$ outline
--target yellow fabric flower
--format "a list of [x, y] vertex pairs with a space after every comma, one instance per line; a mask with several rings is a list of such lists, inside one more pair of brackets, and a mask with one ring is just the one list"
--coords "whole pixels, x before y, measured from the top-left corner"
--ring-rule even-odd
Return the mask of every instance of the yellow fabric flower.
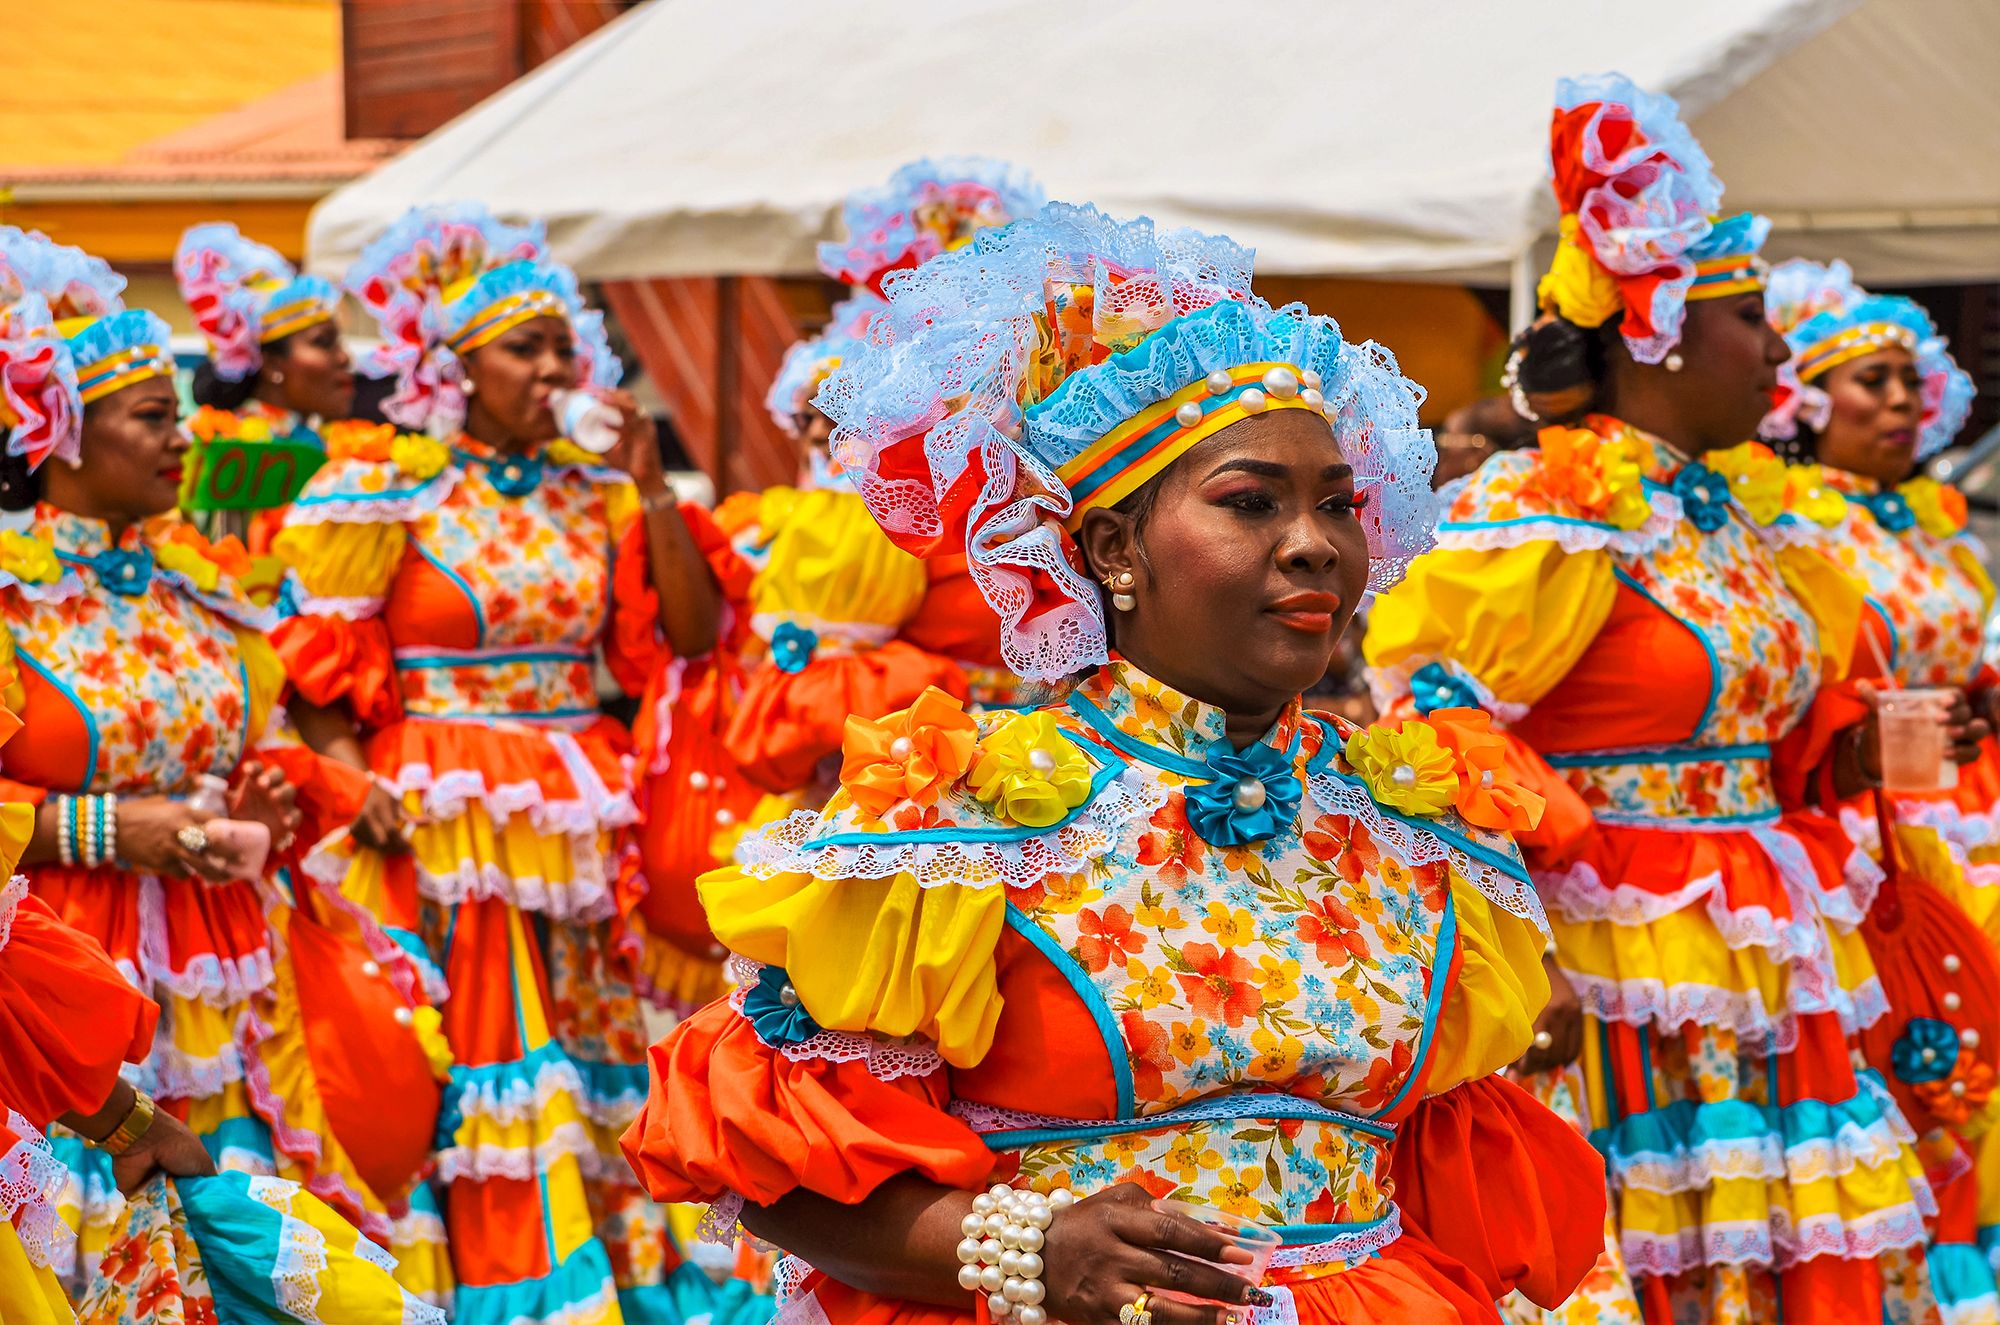
[[1003, 819], [1039, 829], [1055, 825], [1088, 797], [1092, 780], [1089, 762], [1078, 747], [1062, 733], [1052, 713], [1036, 712], [1015, 717], [983, 739], [968, 782], [982, 804], [996, 805]]
[[442, 471], [449, 462], [449, 449], [437, 439], [419, 434], [398, 434], [390, 445], [390, 458], [400, 472], [421, 480], [428, 480]]
[[545, 458], [551, 464], [562, 466], [591, 465], [602, 465], [602, 458], [567, 439], [559, 439], [549, 444], [545, 452]]
[[1768, 447], [1756, 442], [1748, 442], [1724, 450], [1712, 452], [1702, 458], [1707, 467], [1728, 480], [1730, 494], [1749, 517], [1759, 525], [1770, 525], [1786, 508], [1787, 474], [1785, 464]]
[[238, 419], [234, 439], [249, 442], [269, 442], [273, 435], [269, 420], [260, 416], [251, 416]]
[[1573, 502], [1577, 507], [1622, 529], [1638, 528], [1650, 516], [1651, 506], [1644, 494], [1643, 475], [1633, 446], [1626, 439], [1605, 439], [1592, 430], [1551, 427], [1539, 433], [1537, 464], [1542, 487], [1549, 495]]
[[1374, 726], [1355, 731], [1345, 746], [1345, 757], [1378, 803], [1388, 808], [1421, 817], [1437, 817], [1452, 805], [1460, 791], [1453, 755], [1440, 744], [1434, 731], [1424, 722], [1411, 720], [1394, 727]]
[[206, 593], [213, 593], [220, 585], [221, 569], [214, 562], [202, 556], [195, 548], [180, 542], [164, 542], [155, 549], [155, 558], [161, 568], [182, 575], [199, 590]]
[[0, 571], [11, 575], [20, 582], [37, 584], [53, 582], [61, 575], [61, 565], [52, 547], [45, 542], [15, 530], [0, 531]]
[[434, 1075], [441, 1081], [447, 1079], [454, 1062], [452, 1050], [442, 1028], [442, 1016], [440, 1010], [431, 1006], [421, 1006], [414, 1009], [412, 1025]]
[[1963, 531], [1968, 519], [1966, 499], [1958, 488], [1943, 484], [1927, 476], [1919, 476], [1904, 483], [1897, 489], [1909, 506], [1919, 526], [1926, 532], [1937, 537], [1952, 537]]
[[1545, 311], [1551, 311], [1582, 327], [1599, 327], [1623, 311], [1623, 295], [1614, 277], [1599, 261], [1582, 234], [1577, 214], [1564, 215], [1559, 222], [1559, 242], [1550, 268], [1537, 285], [1538, 306]]
[[1846, 518], [1847, 500], [1838, 490], [1827, 484], [1820, 466], [1816, 464], [1801, 464], [1788, 467], [1785, 500], [1786, 508], [1826, 528], [1836, 527]]

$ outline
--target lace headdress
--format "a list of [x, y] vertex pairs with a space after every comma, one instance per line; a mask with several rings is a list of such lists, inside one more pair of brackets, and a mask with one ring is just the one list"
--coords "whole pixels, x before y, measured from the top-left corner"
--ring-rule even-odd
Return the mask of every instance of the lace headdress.
[[[7, 307], [0, 315], [0, 335], [8, 339], [4, 404], [0, 409], [8, 418], [10, 454], [27, 456], [33, 465], [52, 455], [71, 465], [79, 463], [83, 407], [124, 387], [157, 377], [170, 377], [174, 370], [168, 325], [151, 311], [125, 307], [121, 295], [126, 282], [105, 263], [77, 248], [56, 244], [43, 234], [0, 226], [0, 299]], [[49, 352], [50, 339], [62, 341], [61, 352]]]
[[1621, 332], [1634, 360], [1660, 363], [1679, 341], [1688, 300], [1721, 297], [1763, 287], [1766, 266], [1758, 253], [1769, 230], [1769, 220], [1748, 213], [1717, 220], [1723, 189], [1706, 155], [1682, 121], [1672, 98], [1643, 91], [1620, 73], [1559, 80], [1549, 143], [1554, 192], [1561, 212], [1558, 247], [1551, 268], [1538, 285], [1539, 306], [1583, 327], [1599, 327], [1622, 312]]
[[937, 255], [964, 246], [981, 229], [998, 226], [1034, 212], [1047, 201], [1044, 189], [1029, 173], [1006, 162], [986, 157], [966, 156], [919, 160], [899, 168], [885, 185], [850, 194], [841, 211], [847, 239], [819, 244], [819, 264], [824, 273], [849, 285], [879, 292], [887, 273], [917, 266]]
[[370, 371], [396, 375], [398, 389], [383, 405], [390, 417], [405, 426], [454, 430], [464, 418], [462, 357], [533, 317], [554, 316], [568, 320], [576, 341], [580, 384], [612, 386], [623, 371], [605, 336], [602, 314], [586, 305], [573, 272], [550, 258], [540, 223], [514, 227], [497, 220], [479, 203], [459, 203], [411, 209], [365, 249], [347, 274], [346, 287], [379, 322], [387, 344], [371, 359]]
[[205, 223], [186, 230], [177, 249], [173, 268], [180, 291], [207, 342], [216, 375], [226, 381], [241, 381], [255, 374], [261, 364], [263, 346], [336, 317], [341, 296], [336, 285], [318, 276], [300, 275], [275, 249], [245, 238], [232, 223]]
[[1087, 509], [1120, 501], [1200, 441], [1241, 418], [1274, 409], [1310, 409], [1327, 417], [1370, 503], [1363, 511], [1372, 557], [1370, 588], [1385, 589], [1429, 543], [1435, 515], [1428, 481], [1436, 455], [1415, 414], [1424, 395], [1381, 346], [1343, 341], [1337, 324], [1295, 305], [1275, 310], [1251, 291], [1251, 253], [1227, 238], [1115, 220], [1093, 209], [1058, 203], [887, 281], [888, 305], [872, 320], [866, 346], [831, 375], [814, 402], [835, 421], [834, 459], [853, 473], [878, 522], [899, 544], [920, 555], [966, 551], [973, 578], [1003, 620], [1002, 654], [1020, 676], [1050, 680], [1106, 658], [1107, 638], [1098, 587], [1085, 575], [1071, 534]]
[[884, 306], [882, 298], [866, 291], [834, 305], [827, 324], [818, 334], [794, 343], [787, 351], [766, 398], [765, 405], [776, 425], [787, 434], [797, 436], [797, 417], [807, 408], [819, 387], [846, 358], [860, 348], [874, 314]]
[[1800, 421], [1817, 430], [1827, 425], [1831, 400], [1816, 383], [1836, 366], [1890, 347], [1910, 352], [1922, 382], [1917, 459], [1925, 459], [1947, 446], [1965, 424], [1975, 393], [1970, 376], [1955, 362], [1926, 310], [1906, 297], [1873, 294], [1854, 282], [1849, 266], [1837, 260], [1828, 265], [1796, 258], [1772, 269], [1766, 298], [1768, 317], [1793, 350], [1793, 358], [1780, 373], [1780, 400], [1759, 430], [1767, 437], [1794, 437]]

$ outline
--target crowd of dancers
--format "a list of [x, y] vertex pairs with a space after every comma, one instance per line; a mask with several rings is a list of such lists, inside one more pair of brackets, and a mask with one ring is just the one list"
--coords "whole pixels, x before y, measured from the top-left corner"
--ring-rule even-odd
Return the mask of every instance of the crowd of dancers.
[[[1048, 1325], [1354, 1325], [1375, 1321], [1999, 1323], [2000, 751], [1984, 637], [1995, 594], [1961, 494], [1921, 470], [1963, 427], [1973, 390], [1918, 304], [1861, 289], [1840, 262], [1764, 262], [1765, 219], [1722, 213], [1722, 185], [1671, 101], [1606, 74], [1561, 83], [1549, 140], [1561, 240], [1497, 403], [1533, 438], [1435, 491], [1421, 387], [1325, 315], [1260, 299], [1241, 245], [1047, 198], [1021, 169], [977, 158], [918, 162], [850, 198], [820, 266], [850, 294], [785, 360], [768, 405], [798, 449], [798, 481], [703, 507], [679, 502], [597, 312], [541, 236], [467, 203], [417, 209], [375, 240], [337, 287], [219, 223], [187, 232], [174, 271], [209, 351], [183, 421], [167, 328], [103, 261], [33, 233], [0, 233], [0, 858], [0, 1322], [153, 1325], [274, 1320], [492, 1325]], [[309, 447], [313, 476], [229, 537], [182, 510], [201, 448]], [[1353, 622], [1373, 698], [1357, 722], [1314, 703]], [[343, 304], [373, 320], [382, 421], [357, 417]]]

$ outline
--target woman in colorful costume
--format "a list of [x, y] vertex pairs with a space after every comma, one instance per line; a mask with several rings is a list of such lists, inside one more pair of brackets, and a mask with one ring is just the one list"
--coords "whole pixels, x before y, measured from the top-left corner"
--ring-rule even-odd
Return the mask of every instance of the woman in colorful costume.
[[1883, 993], [1857, 932], [1881, 873], [1823, 819], [1789, 813], [1822, 784], [1858, 788], [1864, 732], [1815, 700], [1847, 664], [1860, 608], [1854, 590], [1805, 545], [1820, 528], [1794, 508], [1782, 461], [1750, 442], [1789, 351], [1763, 320], [1762, 218], [1712, 219], [1722, 188], [1670, 102], [1613, 75], [1559, 83], [1551, 144], [1563, 238], [1518, 370], [1523, 396], [1545, 423], [1582, 416], [1581, 426], [1546, 426], [1535, 449], [1496, 456], [1471, 477], [1439, 527], [1438, 546], [1375, 611], [1366, 645], [1386, 704], [1477, 704], [1508, 728], [1512, 767], [1541, 770], [1550, 810], [1526, 847], [1555, 930], [1554, 965], [1573, 992], [1542, 1029], [1532, 1066], [1555, 1067], [1581, 1054], [1584, 1116], [1609, 1164], [1621, 1243], [1647, 1319], [1873, 1321], [1929, 1308], [1919, 1249], [1934, 1205], [1906, 1123], [1877, 1076], [1851, 1066], [1847, 1040], [1884, 1013]]
[[[1266, 305], [1250, 292], [1250, 253], [1225, 240], [1056, 204], [901, 277], [860, 361], [844, 364], [818, 396], [883, 528], [916, 553], [962, 552], [1003, 623], [1002, 649], [1017, 674], [1052, 681], [1089, 669], [1065, 701], [1032, 712], [973, 715], [940, 691], [883, 720], [851, 720], [835, 798], [743, 841], [740, 863], [702, 881], [711, 922], [741, 963], [742, 989], [684, 1023], [653, 1050], [654, 1091], [625, 1148], [656, 1195], [716, 1201], [716, 1227], [737, 1222], [793, 1253], [787, 1281], [831, 1321], [1111, 1320], [1210, 1325], [1251, 1304], [1278, 1321], [1492, 1320], [1494, 1298], [1514, 1286], [1560, 1301], [1595, 1255], [1602, 1193], [1586, 1143], [1493, 1072], [1524, 1049], [1544, 994], [1538, 909], [1501, 824], [1533, 813], [1479, 773], [1494, 744], [1472, 728], [1363, 734], [1299, 706], [1361, 594], [1392, 582], [1428, 536], [1430, 441], [1414, 422], [1421, 393], [1377, 346], [1345, 344], [1331, 320]], [[1212, 1229], [1147, 1205], [1168, 1195], [1273, 1228], [1285, 1243], [1260, 1287], [1169, 1253], [1220, 1254]], [[1223, 1304], [1197, 1306], [1158, 1295], [1172, 1288]]]
[[[394, 970], [358, 989], [350, 986], [379, 932], [337, 907], [323, 914], [310, 897], [290, 906], [278, 869], [360, 802], [323, 783], [310, 753], [266, 742], [284, 673], [263, 634], [270, 616], [244, 599], [235, 576], [246, 560], [239, 544], [210, 545], [174, 512], [184, 450], [164, 322], [120, 302], [123, 281], [102, 262], [36, 234], [0, 233], [0, 285], [19, 298], [7, 312], [30, 352], [10, 357], [7, 413], [13, 422], [1, 483], [13, 506], [31, 508], [25, 530], [0, 534], [0, 644], [16, 662], [3, 700], [26, 727], [6, 751], [0, 793], [37, 807], [22, 870], [39, 899], [106, 949], [130, 982], [162, 1007], [153, 1047], [138, 1065], [136, 1083], [191, 1126], [223, 1167], [298, 1179], [386, 1245], [390, 1191], [374, 1191], [356, 1157], [390, 1132], [337, 1124], [323, 1071], [366, 1041], [378, 1086], [414, 1061], [417, 1091], [432, 1087], [411, 982]], [[54, 1143], [73, 1174], [62, 1210], [83, 1244], [71, 1282], [84, 1287], [116, 1210], [107, 1161], [62, 1135]], [[254, 819], [271, 833], [264, 873], [252, 880], [227, 873], [207, 831], [215, 818]], [[195, 798], [209, 778], [229, 784], [219, 806]], [[345, 1010], [331, 1021], [313, 1014], [331, 1000]]]
[[[1819, 521], [1835, 531], [1819, 548], [1864, 589], [1868, 604], [1850, 686], [1930, 687], [1970, 692], [1960, 717], [1992, 710], [1994, 676], [1981, 662], [1982, 635], [1995, 599], [1984, 547], [1968, 530], [1964, 496], [1917, 471], [1920, 463], [1950, 443], [1965, 421], [1973, 392], [1924, 310], [1906, 298], [1874, 295], [1856, 285], [1845, 265], [1794, 260], [1773, 270], [1767, 301], [1770, 317], [1793, 351], [1780, 401], [1763, 428], [1796, 463], [1789, 483], [1812, 498]], [[1960, 750], [1957, 787], [1938, 793], [1864, 793], [1836, 807], [1844, 830], [1894, 873], [1865, 930], [1890, 999], [1890, 1014], [1865, 1035], [1862, 1046], [1919, 1130], [1941, 1213], [1933, 1227], [1929, 1264], [1940, 1307], [1951, 1324], [2000, 1320], [2000, 1292], [1980, 1243], [2000, 1221], [2000, 1152], [1992, 1129], [2000, 1110], [1991, 1088], [2000, 1049], [2000, 965], [1992, 944], [2000, 901], [2000, 760], [1991, 737]], [[1883, 860], [1881, 825], [1894, 824], [1895, 851]], [[1976, 1175], [1971, 1154], [1985, 1156]]]
[[[218, 222], [196, 225], [185, 232], [175, 254], [174, 271], [182, 296], [209, 346], [209, 358], [195, 370], [194, 396], [207, 430], [229, 439], [319, 442], [321, 427], [350, 418], [355, 395], [356, 376], [337, 321], [341, 292], [330, 280], [297, 273], [277, 251], [244, 237], [233, 224]], [[282, 507], [254, 512], [246, 541], [253, 555], [264, 556], [282, 523]]]
[[[626, 731], [599, 711], [593, 668], [600, 655], [618, 682], [636, 693], [667, 646], [684, 657], [707, 653], [716, 639], [716, 590], [664, 477], [650, 422], [630, 398], [610, 390], [620, 369], [569, 271], [550, 260], [538, 228], [504, 226], [474, 204], [412, 211], [367, 249], [349, 286], [385, 329], [399, 384], [390, 415], [450, 436], [449, 442], [387, 428], [339, 444], [292, 508], [278, 541], [299, 610], [274, 635], [294, 688], [293, 714], [315, 748], [369, 771], [400, 809], [409, 850], [390, 853], [354, 841], [320, 852], [307, 867], [374, 911], [424, 965], [439, 992], [454, 1060], [443, 1109], [438, 1163], [460, 1325], [669, 1319], [674, 1255], [663, 1216], [618, 1161], [616, 1138], [644, 1096], [644, 1035], [631, 977], [614, 950], [639, 885]], [[592, 383], [625, 413], [615, 449], [600, 459], [559, 438], [552, 393]]]

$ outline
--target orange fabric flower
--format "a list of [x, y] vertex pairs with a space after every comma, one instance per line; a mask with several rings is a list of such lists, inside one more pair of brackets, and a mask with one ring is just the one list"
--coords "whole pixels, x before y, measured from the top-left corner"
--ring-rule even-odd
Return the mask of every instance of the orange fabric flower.
[[858, 807], [878, 819], [903, 800], [929, 802], [941, 788], [962, 776], [972, 766], [979, 729], [959, 700], [934, 687], [926, 689], [910, 708], [877, 721], [854, 715], [847, 717], [840, 781]]
[[357, 420], [348, 420], [327, 424], [322, 431], [322, 441], [330, 459], [384, 463], [391, 458], [391, 449], [398, 433], [394, 425], [386, 423], [375, 424]]
[[1454, 806], [1467, 823], [1491, 830], [1515, 833], [1533, 830], [1539, 823], [1546, 804], [1544, 798], [1505, 776], [1506, 740], [1492, 731], [1490, 714], [1475, 708], [1434, 709], [1427, 718], [1442, 745], [1451, 752], [1458, 766], [1459, 788]]
[[1992, 1068], [1976, 1059], [1970, 1052], [1962, 1052], [1950, 1077], [1911, 1086], [1912, 1092], [1941, 1123], [1954, 1127], [1962, 1126], [1977, 1112], [1983, 1109], [1993, 1093], [1995, 1075]]
[[1619, 528], [1635, 528], [1644, 523], [1651, 511], [1644, 495], [1641, 469], [1622, 441], [1605, 438], [1588, 429], [1553, 427], [1542, 430], [1537, 438], [1541, 485], [1550, 496], [1569, 500], [1586, 513], [1603, 517]]

